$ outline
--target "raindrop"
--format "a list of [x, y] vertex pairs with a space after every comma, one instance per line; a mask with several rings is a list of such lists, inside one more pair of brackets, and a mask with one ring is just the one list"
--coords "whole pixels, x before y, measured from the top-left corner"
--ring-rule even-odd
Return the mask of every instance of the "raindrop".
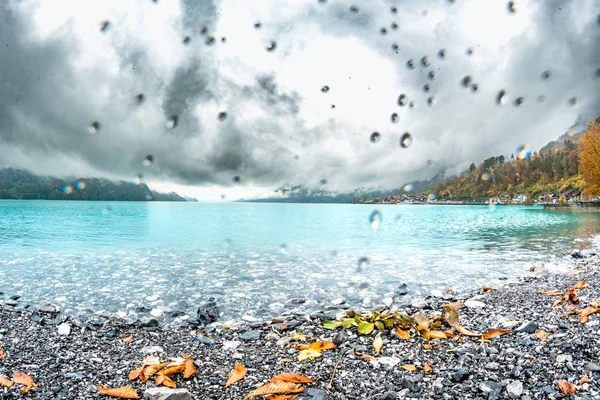
[[100, 22], [99, 27], [100, 31], [104, 33], [109, 31], [111, 25], [109, 20], [104, 20]]
[[504, 103], [507, 93], [507, 91], [503, 89], [499, 91], [496, 97], [496, 103], [499, 105], [505, 104]]
[[222, 111], [217, 114], [217, 118], [219, 121], [223, 121], [226, 120], [228, 115], [227, 112], [223, 111]]
[[275, 50], [277, 46], [276, 42], [272, 40], [266, 48], [267, 51], [271, 52]]
[[551, 76], [551, 72], [548, 70], [544, 71], [541, 75], [541, 78], [545, 80], [548, 80]]
[[101, 129], [101, 125], [98, 121], [95, 121], [91, 122], [88, 128], [88, 130], [91, 134], [95, 134], [99, 132]]
[[299, 155], [295, 154], [297, 155], [294, 155], [294, 159], [297, 160], [299, 159]]
[[177, 114], [172, 114], [168, 119], [166, 124], [167, 128], [172, 129], [176, 128], [178, 124], [178, 118]]
[[412, 184], [405, 184], [402, 188], [403, 191], [408, 192], [412, 191], [414, 189], [414, 185]]
[[467, 56], [471, 56], [473, 53], [473, 49], [471, 48], [467, 48], [466, 53]]
[[85, 182], [83, 181], [76, 181], [73, 185], [76, 190], [84, 190], [86, 187], [87, 186]]
[[541, 95], [537, 97], [537, 101], [540, 103], [546, 102], [545, 101], [545, 96], [543, 95]]
[[423, 91], [427, 93], [428, 92], [432, 89], [431, 88], [429, 84], [425, 84], [423, 87]]
[[370, 260], [366, 257], [360, 257], [357, 264], [358, 264], [357, 272], [362, 273], [366, 273], [370, 263]]
[[413, 59], [409, 59], [406, 64], [409, 69], [414, 69], [415, 67], [415, 63]]
[[241, 180], [240, 176], [237, 176], [237, 175], [233, 177], [232, 180], [235, 183], [239, 183]]
[[429, 106], [433, 106], [435, 102], [435, 98], [432, 96], [427, 99], [427, 102]]
[[139, 105], [143, 104], [145, 101], [145, 95], [143, 93], [139, 93], [135, 95], [136, 103]]
[[332, 104], [331, 107], [333, 109], [337, 106], [334, 104]]
[[412, 135], [408, 132], [406, 132], [401, 136], [400, 141], [400, 146], [403, 148], [407, 148], [411, 145], [413, 140]]
[[399, 115], [396, 113], [392, 113], [391, 116], [391, 122], [393, 123], [397, 123], [399, 120]]
[[64, 194], [71, 194], [74, 190], [73, 186], [69, 184], [61, 187], [61, 192]]
[[225, 43], [227, 39], [225, 38], [227, 37], [221, 37], [221, 42], [224, 43]]
[[370, 136], [370, 140], [372, 143], [376, 143], [380, 141], [381, 137], [380, 133], [378, 132], [373, 132]]
[[214, 36], [210, 35], [206, 37], [205, 44], [210, 46], [210, 45], [214, 44], [215, 40]]
[[261, 22], [258, 22], [258, 21], [254, 23], [254, 28], [256, 29], [260, 29], [262, 25], [261, 26]]
[[112, 209], [108, 206], [104, 206], [102, 210], [102, 214], [106, 216], [108, 216], [110, 214], [111, 210]]
[[391, 28], [394, 30], [397, 30], [398, 28], [398, 24], [396, 22], [392, 22], [391, 24]]
[[[393, 49], [391, 50], [397, 51], [399, 50], [399, 46], [395, 43], [393, 43], [391, 47]], [[600, 72], [600, 69], [599, 70]]]
[[354, 13], [358, 13], [359, 12], [359, 8], [355, 5], [353, 5], [350, 7], [350, 11]]
[[423, 56], [421, 59], [421, 63], [424, 67], [428, 67], [430, 65], [430, 61], [428, 57], [427, 56]]
[[523, 104], [525, 100], [524, 97], [520, 96], [522, 97], [517, 97], [514, 101], [514, 105], [517, 106], [519, 106]]
[[528, 145], [526, 144], [522, 144], [524, 145], [519, 145], [516, 150], [517, 154], [517, 159], [521, 160], [523, 159], [527, 159], [531, 157], [531, 153], [528, 149]]
[[327, 184], [327, 180], [325, 179], [321, 179], [319, 182], [320, 185], [325, 185]]
[[427, 160], [427, 161], [426, 163], [428, 167], [432, 167], [433, 165], [433, 161], [431, 160]]
[[191, 37], [187, 35], [183, 37], [182, 42], [182, 43], [187, 45], [188, 44], [191, 42]]
[[383, 27], [381, 28], [380, 29], [380, 34], [385, 35], [387, 34], [387, 28]]
[[378, 229], [382, 222], [382, 214], [378, 210], [374, 210], [369, 216], [369, 222], [370, 226], [374, 229]]
[[596, 77], [600, 78], [600, 68], [597, 68], [596, 71]]
[[143, 164], [144, 166], [149, 167], [153, 164], [154, 158], [151, 154], [149, 154], [144, 157]]
[[431, 80], [434, 80], [435, 78], [435, 73], [434, 71], [430, 71], [428, 74], [428, 78]]
[[391, 13], [396, 14], [397, 12], [398, 11], [396, 6], [392, 6], [390, 9]]
[[472, 92], [478, 92], [479, 88], [479, 85], [477, 83], [473, 83], [475, 84], [472, 84], [471, 88]]
[[206, 26], [202, 26], [204, 27], [201, 27], [200, 32], [201, 35], [203, 35], [207, 33], [208, 32], [208, 28]]
[[220, 196], [221, 200], [225, 200], [226, 199], [226, 195], [225, 194], [221, 194]]
[[136, 173], [134, 176], [134, 182], [137, 186], [138, 185], [142, 184], [143, 180], [143, 174], [139, 173]]
[[438, 52], [438, 57], [442, 59], [444, 59], [446, 55], [446, 50], [444, 49], [440, 49]]
[[578, 98], [577, 97], [573, 97], [569, 99], [568, 102], [570, 106], [575, 106], [577, 104], [578, 100]]
[[329, 86], [326, 85], [321, 88], [321, 92], [326, 93], [330, 90]]
[[509, 13], [515, 13], [517, 9], [516, 6], [515, 1], [509, 1], [507, 5]]
[[414, 108], [415, 106], [415, 105], [414, 101], [410, 101], [408, 105], [409, 105], [409, 108]]
[[407, 95], [405, 94], [401, 94], [398, 99], [398, 105], [401, 106], [405, 106], [407, 104], [408, 100]]
[[464, 77], [461, 82], [464, 87], [469, 87], [472, 81], [472, 77], [468, 75]]

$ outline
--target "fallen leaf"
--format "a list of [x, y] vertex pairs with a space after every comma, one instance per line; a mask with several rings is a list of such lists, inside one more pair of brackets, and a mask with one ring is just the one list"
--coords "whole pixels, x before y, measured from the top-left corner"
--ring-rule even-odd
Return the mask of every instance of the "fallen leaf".
[[278, 394], [274, 395], [267, 395], [265, 398], [265, 400], [292, 400], [298, 397], [300, 395], [296, 394]]
[[559, 388], [561, 392], [560, 393], [573, 395], [575, 392], [575, 385], [572, 384], [565, 380], [559, 380], [558, 383]]
[[130, 371], [128, 376], [129, 380], [134, 380], [139, 378], [144, 368], [143, 366], [139, 368], [131, 371]]
[[167, 364], [168, 363], [163, 363], [161, 364], [155, 364], [145, 367], [140, 376], [144, 378], [145, 380], [146, 381], [160, 370], [164, 368]]
[[176, 387], [176, 383], [169, 377], [163, 374], [161, 374], [156, 377], [155, 382], [156, 385], [159, 386], [163, 385], [164, 386], [175, 389]]
[[194, 360], [190, 358], [189, 358], [185, 361], [184, 378], [186, 379], [190, 378], [193, 375], [197, 373], [197, 370], [194, 364]]
[[591, 379], [587, 376], [583, 376], [579, 382], [578, 385], [579, 386], [584, 385], [582, 384], [587, 383], [591, 381]]
[[429, 338], [432, 339], [447, 339], [447, 336], [445, 332], [436, 330], [431, 330], [433, 331], [429, 331]]
[[406, 370], [410, 372], [414, 372], [417, 369], [415, 365], [411, 364], [406, 364], [408, 365], [402, 365], [401, 367]]
[[587, 307], [580, 311], [580, 323], [583, 324], [587, 322], [590, 315], [596, 314], [600, 312], [600, 309], [595, 307]]
[[171, 360], [167, 366], [167, 367], [183, 365], [185, 362], [187, 358], [188, 357], [178, 357], [176, 358], [171, 358]]
[[525, 355], [522, 357], [529, 359], [535, 360], [536, 358], [535, 356], [531, 355]]
[[283, 358], [285, 359], [281, 359], [280, 361], [286, 363], [294, 362], [292, 361], [294, 360], [287, 358]]
[[448, 338], [456, 338], [457, 336], [457, 335], [453, 333], [453, 332], [449, 330], [444, 330], [446, 331], [443, 331]]
[[364, 335], [368, 335], [374, 331], [375, 325], [366, 321], [361, 321], [358, 326], [356, 331], [360, 334]]
[[582, 281], [579, 281], [571, 288], [576, 289], [580, 289], [589, 287], [589, 284], [586, 284], [585, 281], [581, 280]]
[[298, 333], [297, 333], [293, 335], [292, 340], [300, 341], [305, 342], [307, 339], [305, 335]]
[[416, 323], [420, 326], [427, 328], [429, 328], [431, 324], [431, 323], [430, 319], [426, 316], [420, 313], [417, 313], [413, 318]]
[[562, 295], [564, 293], [556, 289], [551, 289], [553, 290], [541, 290], [540, 293], [545, 295], [552, 296]]
[[0, 377], [0, 386], [8, 387], [8, 388], [12, 387], [12, 383], [7, 377], [1, 376]]
[[426, 344], [425, 345], [424, 343], [423, 348], [427, 350], [431, 350], [432, 349], [432, 345]]
[[177, 373], [181, 373], [185, 371], [185, 365], [183, 364], [178, 364], [180, 365], [166, 366], [164, 370], [160, 371], [159, 370], [159, 374], [167, 376], [171, 376], [177, 374]]
[[395, 332], [399, 339], [408, 340], [410, 339], [410, 331], [401, 329], [400, 327], [396, 326], [394, 326], [394, 328]]
[[463, 302], [452, 302], [450, 303], [446, 303], [445, 305], [449, 306], [455, 309], [457, 309], [465, 305], [464, 304]]
[[308, 359], [310, 360], [314, 360], [314, 359], [319, 357], [322, 355], [320, 351], [314, 350], [301, 350], [298, 355], [298, 361], [303, 361]]
[[284, 323], [283, 322], [280, 326], [280, 329], [284, 329], [288, 327], [288, 324]]
[[240, 363], [238, 363], [235, 368], [235, 369], [231, 371], [226, 382], [225, 387], [226, 388], [239, 381], [245, 377], [247, 373], [247, 371], [245, 367]]
[[367, 361], [371, 362], [372, 361], [376, 361], [377, 359], [375, 357], [368, 354], [359, 352], [356, 352], [354, 353]]
[[133, 336], [131, 335], [123, 339], [123, 342], [128, 343], [132, 341], [133, 340]]
[[431, 363], [427, 361], [427, 362], [424, 363], [424, 365], [423, 369], [424, 373], [429, 374], [433, 372], [432, 365]]
[[12, 379], [14, 383], [20, 384], [31, 388], [32, 387], [37, 389], [38, 387], [33, 380], [28, 374], [21, 372], [15, 372], [13, 375]]
[[145, 365], [149, 365], [160, 364], [159, 358], [153, 355], [149, 355], [143, 360], [143, 364]]
[[504, 329], [492, 328], [487, 331], [487, 332], [483, 334], [483, 338], [486, 339], [490, 339], [502, 336], [503, 335], [510, 333], [512, 331], [509, 329]]
[[476, 337], [483, 336], [483, 334], [474, 333], [462, 327], [459, 322], [459, 315], [457, 311], [453, 308], [446, 305], [443, 306], [444, 314], [444, 318], [448, 323], [451, 326], [457, 331], [462, 334], [468, 336], [472, 336]]
[[549, 339], [548, 338], [550, 333], [542, 330], [537, 329], [536, 331], [535, 329], [535, 334], [539, 339], [544, 341]]
[[140, 381], [143, 383], [147, 382], [149, 378], [148, 379], [145, 375], [145, 370], [149, 367], [144, 365], [141, 369], [139, 376]]
[[0, 359], [2, 359], [6, 357], [6, 353], [0, 348]]
[[329, 341], [317, 341], [319, 342], [314, 342], [308, 345], [300, 345], [296, 346], [297, 349], [302, 350], [315, 350], [320, 352], [335, 349], [338, 347], [333, 343]]
[[494, 290], [490, 287], [482, 287], [482, 289], [485, 293], [486, 292]]
[[379, 355], [381, 350], [383, 346], [383, 341], [381, 335], [381, 333], [378, 333], [376, 337], [372, 344], [374, 351], [376, 355]]
[[132, 387], [109, 388], [94, 386], [101, 393], [113, 397], [125, 399], [138, 399], [140, 398], [136, 391]]
[[28, 393], [31, 389], [31, 387], [27, 386], [20, 388], [20, 393], [24, 395]]
[[303, 375], [292, 373], [281, 373], [270, 379], [271, 383], [279, 382], [298, 383], [315, 383], [317, 382]]
[[269, 394], [295, 394], [304, 392], [306, 390], [299, 384], [290, 383], [284, 382], [277, 382], [275, 383], [269, 383], [260, 387], [253, 391], [247, 394], [244, 399], [245, 400], [252, 397]]

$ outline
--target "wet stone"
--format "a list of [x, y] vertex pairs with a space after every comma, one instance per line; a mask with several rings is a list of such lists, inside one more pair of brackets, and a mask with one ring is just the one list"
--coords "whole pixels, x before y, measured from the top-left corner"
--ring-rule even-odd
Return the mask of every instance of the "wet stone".
[[462, 382], [468, 379], [470, 372], [466, 369], [459, 369], [452, 375], [451, 380], [454, 382], [458, 382], [456, 383]]
[[532, 334], [533, 333], [539, 328], [538, 324], [532, 321], [525, 321], [522, 325], [515, 329], [515, 332], [524, 332]]
[[144, 393], [144, 399], [147, 400], [192, 400], [192, 397], [187, 389], [172, 389], [166, 388], [160, 387], [162, 388], [155, 388], [147, 389]]
[[239, 338], [244, 341], [252, 341], [259, 340], [261, 335], [261, 332], [257, 331], [248, 331], [241, 335], [240, 336]]

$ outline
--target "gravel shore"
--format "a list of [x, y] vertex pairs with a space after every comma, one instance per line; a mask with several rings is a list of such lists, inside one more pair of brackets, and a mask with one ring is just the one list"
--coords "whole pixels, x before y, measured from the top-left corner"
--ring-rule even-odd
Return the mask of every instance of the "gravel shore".
[[[293, 309], [273, 321], [232, 321], [210, 321], [218, 316], [217, 305], [209, 302], [201, 307], [197, 320], [186, 326], [162, 325], [155, 320], [129, 322], [107, 319], [84, 322], [71, 320], [48, 304], [36, 307], [22, 307], [17, 299], [6, 299], [0, 310], [0, 349], [7, 355], [0, 359], [0, 376], [12, 377], [17, 370], [32, 376], [39, 387], [22, 396], [16, 384], [11, 389], [0, 387], [0, 399], [19, 398], [42, 399], [84, 399], [109, 398], [98, 393], [92, 385], [105, 385], [109, 387], [132, 386], [141, 397], [148, 388], [155, 387], [154, 378], [145, 383], [127, 380], [129, 371], [139, 367], [145, 357], [154, 353], [161, 361], [190, 354], [197, 366], [198, 373], [188, 380], [178, 375], [174, 379], [178, 387], [187, 389], [193, 399], [239, 399], [280, 372], [295, 372], [316, 380], [298, 399], [376, 399], [389, 400], [405, 398], [430, 399], [556, 399], [570, 397], [580, 399], [600, 399], [600, 315], [592, 315], [587, 323], [581, 325], [578, 315], [564, 316], [565, 308], [552, 309], [552, 304], [559, 297], [540, 294], [541, 290], [555, 289], [564, 292], [581, 280], [590, 285], [578, 291], [580, 310], [600, 298], [600, 258], [593, 252], [574, 254], [574, 264], [570, 275], [554, 275], [544, 271], [534, 271], [516, 283], [460, 297], [447, 293], [435, 293], [424, 299], [407, 304], [404, 295], [410, 288], [398, 287], [391, 303], [383, 304], [377, 308], [403, 309], [410, 315], [421, 312], [429, 316], [437, 315], [448, 301], [465, 302], [458, 310], [462, 326], [474, 332], [484, 332], [491, 328], [513, 329], [509, 334], [482, 342], [480, 338], [461, 335], [452, 339], [426, 341], [413, 333], [409, 340], [400, 340], [393, 331], [384, 331], [382, 353], [375, 356], [372, 344], [378, 330], [369, 335], [357, 335], [356, 329], [325, 330], [323, 321], [339, 318], [348, 307], [342, 300], [322, 306], [322, 311], [310, 315]], [[314, 360], [298, 361], [298, 350], [288, 344], [294, 333], [302, 333], [310, 340], [331, 340], [339, 346]], [[241, 362], [247, 369], [247, 377], [225, 389], [228, 374]], [[561, 394], [558, 385], [560, 379], [577, 385], [573, 396]], [[355, 352], [373, 355], [376, 361], [368, 361]], [[535, 330], [549, 333], [546, 340], [541, 339]], [[431, 363], [432, 373], [422, 370], [426, 363]], [[409, 371], [401, 366], [414, 365], [417, 370]], [[578, 385], [585, 375], [589, 382]], [[311, 299], [294, 299], [298, 304]], [[328, 387], [337, 364], [332, 386]]]

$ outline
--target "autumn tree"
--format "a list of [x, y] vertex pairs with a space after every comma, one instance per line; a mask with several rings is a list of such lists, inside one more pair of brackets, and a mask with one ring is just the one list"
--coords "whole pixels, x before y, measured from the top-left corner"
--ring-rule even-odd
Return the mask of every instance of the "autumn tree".
[[600, 122], [596, 121], [589, 124], [581, 140], [582, 148], [580, 155], [580, 170], [583, 178], [586, 184], [586, 190], [588, 194], [593, 196], [600, 195]]

